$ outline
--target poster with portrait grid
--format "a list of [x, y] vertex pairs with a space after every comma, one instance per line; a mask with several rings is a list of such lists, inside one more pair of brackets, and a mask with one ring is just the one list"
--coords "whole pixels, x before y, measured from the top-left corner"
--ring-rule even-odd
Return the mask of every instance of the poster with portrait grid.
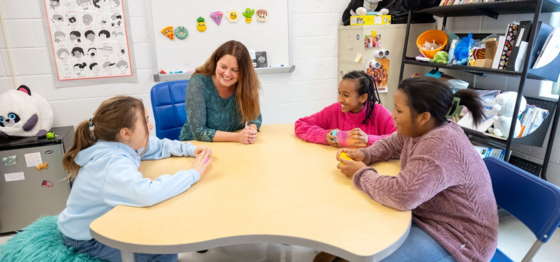
[[50, 37], [50, 45], [56, 73], [55, 79], [59, 81], [130, 77], [133, 73], [129, 42], [125, 16], [124, 0], [43, 0], [48, 27], [48, 33]]

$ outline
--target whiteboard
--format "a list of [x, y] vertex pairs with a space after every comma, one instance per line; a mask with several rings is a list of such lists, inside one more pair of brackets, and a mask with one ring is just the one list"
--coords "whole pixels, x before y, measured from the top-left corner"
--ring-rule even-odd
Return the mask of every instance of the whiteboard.
[[[146, 0], [148, 15], [154, 77], [154, 81], [188, 79], [191, 74], [162, 75], [158, 73], [162, 69], [167, 72], [181, 71], [186, 72], [193, 71], [204, 63], [220, 45], [230, 40], [236, 40], [244, 44], [249, 50], [260, 51], [266, 51], [268, 65], [284, 65], [285, 68], [256, 69], [258, 73], [292, 72], [294, 68], [292, 64], [291, 45], [290, 0], [263, 1], [259, 0], [240, 0], [236, 1], [226, 0], [199, 1], [191, 0]], [[184, 26], [188, 31], [188, 37], [183, 40], [176, 38], [171, 40], [161, 33], [162, 29], [169, 26]], [[268, 13], [267, 22], [256, 21], [256, 13], [257, 9], [265, 9]], [[246, 23], [242, 13], [248, 7], [255, 10], [251, 23]], [[237, 23], [231, 23], [226, 17], [230, 9], [236, 9], [239, 17]], [[207, 27], [206, 31], [200, 33], [197, 29], [197, 17], [204, 17]], [[220, 11], [224, 14], [219, 26], [209, 15], [216, 11]]]

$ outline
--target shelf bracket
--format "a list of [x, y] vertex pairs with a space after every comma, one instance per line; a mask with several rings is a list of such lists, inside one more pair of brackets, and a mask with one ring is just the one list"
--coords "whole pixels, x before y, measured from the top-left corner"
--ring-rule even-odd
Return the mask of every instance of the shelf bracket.
[[466, 72], [482, 77], [487, 77], [487, 73], [477, 72], [470, 71], [466, 70]]
[[487, 16], [496, 20], [497, 20], [499, 15], [489, 11], [485, 9], [474, 9], [473, 11], [480, 14], [481, 15]]

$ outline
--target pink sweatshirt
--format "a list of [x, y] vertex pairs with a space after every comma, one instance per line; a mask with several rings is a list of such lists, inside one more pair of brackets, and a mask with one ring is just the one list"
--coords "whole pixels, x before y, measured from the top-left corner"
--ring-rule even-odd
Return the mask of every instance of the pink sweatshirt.
[[361, 124], [365, 120], [367, 105], [357, 114], [349, 113], [343, 113], [339, 101], [327, 107], [315, 114], [297, 120], [295, 124], [295, 133], [297, 137], [306, 141], [319, 144], [327, 144], [326, 135], [330, 130], [337, 129], [344, 131], [348, 131], [358, 127], [368, 135], [368, 145], [371, 145], [380, 139], [388, 136], [396, 131], [395, 124], [390, 112], [383, 105], [376, 104], [374, 110], [371, 115], [373, 123]]
[[389, 137], [376, 142], [373, 146], [361, 149], [365, 154], [365, 164], [401, 158], [401, 171], [397, 177], [379, 175], [373, 167], [362, 168], [352, 177], [355, 186], [376, 201], [386, 206], [400, 210], [412, 210], [413, 221], [428, 233], [459, 261], [490, 261], [496, 250], [498, 233], [498, 222], [497, 207], [488, 170], [481, 158], [475, 150], [461, 128], [452, 122], [434, 129], [423, 136], [414, 138], [406, 137], [396, 133]]

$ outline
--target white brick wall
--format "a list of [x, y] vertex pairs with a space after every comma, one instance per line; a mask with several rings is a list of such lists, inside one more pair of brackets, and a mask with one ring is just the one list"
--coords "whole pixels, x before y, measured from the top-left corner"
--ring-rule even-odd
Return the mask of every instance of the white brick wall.
[[[91, 117], [94, 111], [104, 99], [121, 94], [142, 98], [146, 106], [151, 110], [149, 91], [154, 84], [151, 74], [152, 65], [148, 32], [148, 22], [145, 11], [144, 0], [129, 0], [129, 13], [139, 84], [114, 84], [60, 88], [54, 88], [40, 11], [42, 7], [37, 0], [1, 0], [5, 15], [8, 35], [12, 49], [17, 77], [20, 84], [25, 84], [45, 97], [50, 102], [54, 112], [54, 126], [74, 125]], [[291, 123], [303, 116], [311, 114], [336, 101], [337, 79], [337, 28], [340, 24], [341, 14], [347, 5], [346, 1], [294, 1], [293, 25], [294, 41], [294, 57], [297, 70], [291, 74], [262, 75], [260, 79], [263, 86], [262, 99], [262, 109], [264, 124], [283, 123]], [[5, 40], [0, 27], [0, 92], [13, 88], [12, 75], [6, 50]]]
[[[73, 125], [89, 118], [102, 101], [113, 96], [123, 94], [142, 98], [152, 115], [149, 92], [154, 83], [151, 76], [151, 60], [144, 0], [129, 0], [129, 11], [139, 84], [114, 84], [61, 88], [54, 88], [52, 80], [40, 10], [39, 0], [1, 0], [15, 63], [15, 70], [20, 84], [26, 84], [49, 100], [53, 108], [55, 119], [54, 126]], [[291, 123], [303, 116], [311, 114], [336, 101], [337, 81], [337, 34], [342, 14], [349, 1], [329, 0], [308, 0], [306, 1], [294, 1], [293, 22], [295, 72], [288, 74], [262, 75], [260, 78], [263, 88], [261, 104], [264, 124], [283, 123]], [[532, 19], [531, 15], [510, 15], [501, 17], [497, 21], [489, 18], [476, 18], [472, 17], [449, 19], [449, 27], [458, 32], [477, 32], [481, 27], [484, 32], [503, 33], [509, 21]], [[12, 74], [8, 60], [5, 40], [0, 27], [0, 92], [13, 88]], [[517, 83], [517, 79], [498, 77], [477, 78], [477, 87], [513, 90]], [[550, 180], [560, 185], [560, 141], [556, 141], [554, 148], [549, 173]], [[545, 149], [520, 146], [515, 146], [516, 155], [535, 161], [541, 161]], [[538, 81], [528, 81], [526, 87], [526, 95], [538, 96]], [[472, 81], [473, 77], [469, 74], [463, 74], [463, 78]], [[543, 20], [548, 21], [551, 16], [545, 14]]]

